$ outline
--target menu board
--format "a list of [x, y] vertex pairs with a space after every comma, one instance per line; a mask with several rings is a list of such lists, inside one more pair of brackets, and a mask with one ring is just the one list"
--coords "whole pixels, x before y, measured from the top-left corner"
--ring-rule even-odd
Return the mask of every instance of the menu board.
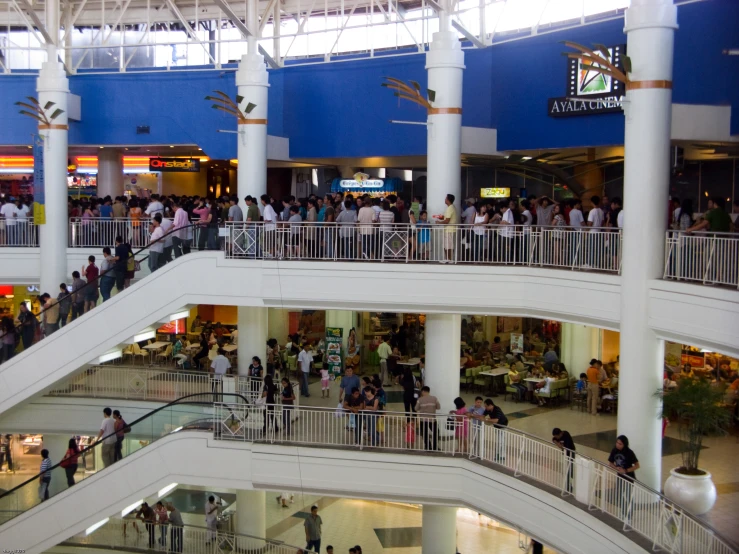
[[327, 362], [327, 368], [331, 377], [335, 378], [341, 375], [342, 367], [342, 334], [343, 332], [341, 328], [334, 328], [326, 327], [326, 344], [327, 354], [326, 358]]
[[523, 353], [524, 349], [524, 334], [511, 333], [510, 338], [510, 349], [512, 353]]

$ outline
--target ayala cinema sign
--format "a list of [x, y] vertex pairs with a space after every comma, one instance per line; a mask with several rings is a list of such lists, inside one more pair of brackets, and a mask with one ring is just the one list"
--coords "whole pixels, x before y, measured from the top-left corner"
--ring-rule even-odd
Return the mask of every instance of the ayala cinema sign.
[[[568, 58], [566, 97], [550, 98], [548, 102], [548, 116], [553, 117], [563, 117], [618, 112], [622, 112], [622, 104], [621, 99], [625, 92], [624, 84], [616, 79], [593, 70], [594, 65], [584, 63], [581, 59]], [[625, 53], [625, 44], [608, 48], [609, 60], [616, 68], [623, 69], [622, 57]]]

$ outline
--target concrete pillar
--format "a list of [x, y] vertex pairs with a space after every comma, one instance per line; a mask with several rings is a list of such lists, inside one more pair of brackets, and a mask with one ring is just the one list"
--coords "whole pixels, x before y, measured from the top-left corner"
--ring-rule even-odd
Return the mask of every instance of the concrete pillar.
[[253, 490], [236, 490], [236, 515], [234, 532], [238, 535], [248, 535], [255, 538], [239, 537], [237, 551], [243, 551], [260, 548], [264, 546], [264, 542], [257, 539], [266, 537], [266, 495], [265, 491]]
[[423, 505], [422, 520], [422, 554], [454, 554], [457, 552], [456, 545], [456, 528], [457, 508], [452, 507], [428, 505]]
[[[72, 435], [54, 434], [43, 434], [42, 449], [48, 449], [52, 465], [58, 464], [64, 456], [68, 447], [68, 442]], [[51, 496], [59, 493], [67, 489], [66, 473], [63, 468], [57, 468], [52, 471], [52, 478], [49, 491]], [[37, 465], [33, 465], [31, 469], [36, 473], [38, 472], [42, 459], [39, 454]]]
[[[43, 107], [50, 101], [56, 104], [46, 112], [49, 116], [57, 109], [65, 110], [49, 125], [39, 124], [39, 134], [43, 139], [44, 163], [44, 196], [45, 224], [40, 226], [40, 237], [41, 257], [45, 262], [41, 264], [40, 281], [41, 292], [48, 292], [54, 297], [59, 289], [59, 283], [70, 281], [72, 276], [66, 275], [67, 264], [66, 259], [68, 241], [67, 184], [68, 138], [68, 104], [69, 86], [64, 67], [58, 60], [57, 50], [59, 27], [59, 0], [51, 0], [46, 4], [47, 14], [46, 28], [53, 34], [54, 42], [47, 45], [47, 61], [43, 63], [37, 79], [37, 90], [39, 103]], [[37, 191], [36, 202], [41, 199]]]
[[268, 308], [268, 338], [275, 338], [282, 346], [286, 343], [289, 330], [289, 310], [282, 308]]
[[248, 375], [248, 368], [251, 363], [252, 356], [259, 356], [262, 361], [262, 365], [266, 368], [266, 361], [265, 357], [268, 325], [268, 308], [262, 307], [237, 307], [237, 316], [238, 336], [237, 340], [238, 352], [238, 374], [244, 376]]
[[425, 385], [429, 386], [432, 394], [438, 398], [441, 405], [441, 411], [445, 412], [454, 409], [453, 401], [460, 393], [459, 369], [460, 349], [461, 315], [457, 314], [427, 314], [425, 326]]
[[355, 324], [354, 312], [345, 310], [326, 310], [326, 327], [338, 328], [342, 328], [342, 341], [345, 351], [347, 346], [349, 333], [351, 329]]
[[577, 377], [589, 367], [589, 363], [592, 358], [596, 358], [600, 359], [601, 352], [600, 329], [595, 327], [563, 322], [562, 327], [561, 354], [560, 359], [565, 365], [570, 375]]
[[661, 425], [658, 418], [659, 402], [653, 394], [662, 384], [664, 344], [649, 327], [645, 308], [648, 304], [649, 281], [662, 276], [664, 253], [664, 219], [654, 214], [663, 214], [668, 201], [670, 167], [671, 101], [674, 32], [677, 27], [677, 9], [671, 0], [633, 0], [625, 15], [625, 31], [627, 35], [627, 52], [632, 64], [625, 105], [624, 231], [623, 250], [629, 254], [624, 256], [621, 283], [620, 370], [618, 424], [618, 432], [627, 436], [640, 461], [639, 480], [654, 489], [661, 490]]
[[[268, 75], [264, 59], [258, 50], [257, 37], [251, 36], [247, 39], [247, 53], [242, 56], [236, 75], [237, 94], [243, 98], [239, 108], [243, 111], [249, 103], [256, 104], [255, 108], [246, 118], [239, 121], [238, 147], [237, 151], [238, 163], [238, 196], [241, 207], [246, 214], [245, 196], [250, 195], [257, 198], [266, 193], [267, 153]], [[247, 24], [250, 29], [258, 29], [258, 0], [248, 0], [246, 4], [247, 10]]]
[[426, 208], [430, 219], [432, 215], [443, 214], [446, 208], [444, 201], [447, 193], [455, 194], [455, 205], [458, 211], [462, 205], [461, 166], [462, 85], [464, 65], [464, 57], [456, 31], [452, 30], [448, 13], [450, 9], [450, 0], [442, 0], [442, 5], [446, 11], [440, 12], [438, 32], [433, 34], [426, 60], [426, 68], [428, 72], [428, 89], [435, 91], [435, 99], [428, 114], [427, 141], [427, 168], [428, 172]]
[[98, 157], [97, 194], [100, 199], [109, 196], [114, 199], [124, 194], [123, 154], [121, 150], [113, 148], [104, 148], [99, 150]]

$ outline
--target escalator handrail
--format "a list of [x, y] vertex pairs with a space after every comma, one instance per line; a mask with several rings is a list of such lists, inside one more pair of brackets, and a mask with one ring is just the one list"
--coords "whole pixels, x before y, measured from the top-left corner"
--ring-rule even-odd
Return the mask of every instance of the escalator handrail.
[[[214, 392], [205, 392], [203, 393], [195, 393], [184, 396], [154, 410], [150, 412], [130, 423], [126, 423], [126, 428], [131, 428], [137, 424], [161, 411], [174, 405], [183, 404], [203, 404], [212, 405], [212, 402], [182, 402], [190, 398], [198, 396], [204, 396], [213, 399]], [[50, 472], [59, 467], [65, 458], [62, 458], [59, 462], [48, 469], [35, 475], [22, 483], [0, 495], [1, 500], [27, 485], [36, 481], [43, 475]], [[106, 439], [117, 435], [119, 431], [114, 432], [104, 436], [94, 442], [95, 443], [77, 452], [74, 456], [80, 456], [89, 451], [95, 448]], [[236, 393], [219, 392], [215, 393], [220, 397], [229, 396], [242, 400], [246, 405], [250, 404], [247, 398], [240, 394]]]

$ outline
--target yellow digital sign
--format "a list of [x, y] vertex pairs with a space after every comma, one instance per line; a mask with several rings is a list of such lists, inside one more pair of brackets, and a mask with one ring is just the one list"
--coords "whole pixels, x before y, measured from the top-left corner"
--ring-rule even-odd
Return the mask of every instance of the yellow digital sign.
[[480, 188], [480, 198], [506, 198], [510, 197], [510, 188]]

